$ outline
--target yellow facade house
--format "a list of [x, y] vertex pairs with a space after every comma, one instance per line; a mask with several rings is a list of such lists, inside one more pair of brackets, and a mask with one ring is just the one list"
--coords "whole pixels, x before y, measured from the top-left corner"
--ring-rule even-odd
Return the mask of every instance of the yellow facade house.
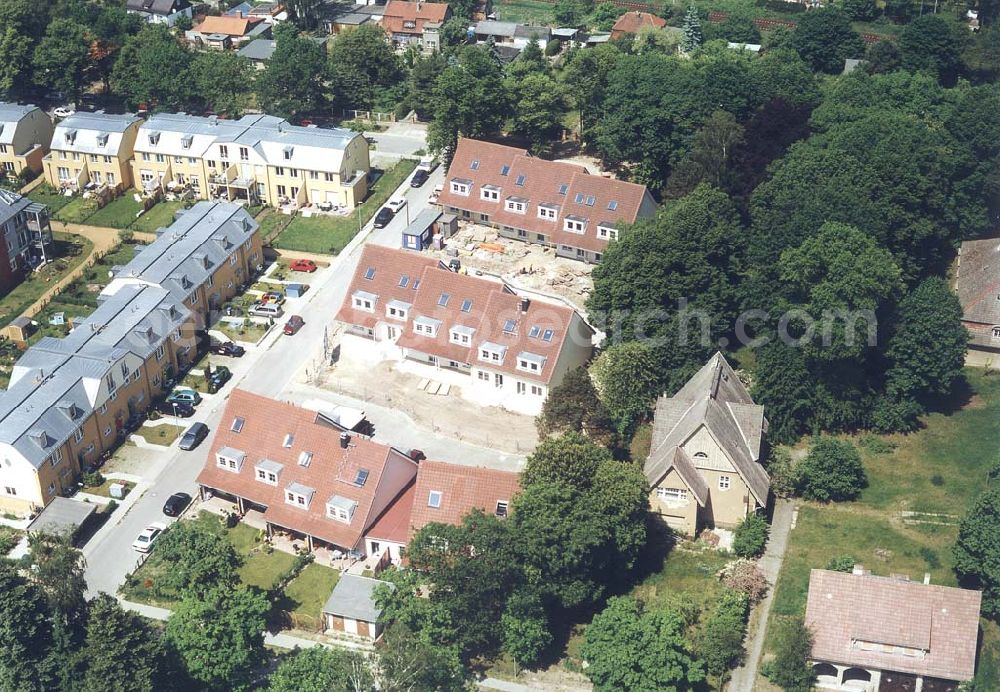
[[132, 114], [109, 114], [98, 112], [94, 113], [77, 113], [63, 120], [56, 126], [50, 146], [50, 153], [43, 158], [44, 174], [49, 184], [58, 189], [79, 191], [91, 184], [99, 188], [105, 186], [115, 192], [131, 188], [133, 184], [131, 163], [133, 148], [141, 119]]
[[0, 511], [24, 515], [39, 510], [75, 482], [78, 474], [105, 452], [118, 445], [129, 417], [143, 412], [164, 392], [165, 382], [190, 366], [196, 354], [196, 334], [212, 317], [212, 309], [232, 296], [262, 261], [259, 227], [246, 210], [237, 204], [203, 202], [185, 211], [175, 223], [159, 232], [156, 241], [141, 249], [131, 262], [116, 270], [115, 276], [98, 298], [99, 308], [63, 338], [45, 337], [27, 350], [14, 366], [9, 388], [0, 394]]
[[717, 353], [673, 396], [659, 398], [655, 411], [651, 449], [643, 469], [651, 489], [650, 502], [653, 510], [671, 527], [687, 535], [694, 535], [703, 526], [729, 528], [737, 526], [749, 514], [765, 507], [768, 501], [770, 478], [759, 461], [761, 439], [768, 426], [762, 406], [755, 404], [746, 389], [721, 353]]
[[53, 124], [48, 115], [36, 106], [0, 102], [0, 169], [8, 175], [19, 175], [25, 168], [40, 174], [43, 169], [42, 160], [48, 150], [53, 134]]
[[137, 185], [148, 191], [158, 188], [182, 194], [189, 190], [198, 198], [283, 206], [353, 209], [366, 196], [370, 168], [368, 143], [360, 134], [345, 129], [294, 126], [276, 116], [248, 115], [233, 121], [182, 114], [159, 114], [152, 117], [140, 128], [135, 147], [133, 174]]

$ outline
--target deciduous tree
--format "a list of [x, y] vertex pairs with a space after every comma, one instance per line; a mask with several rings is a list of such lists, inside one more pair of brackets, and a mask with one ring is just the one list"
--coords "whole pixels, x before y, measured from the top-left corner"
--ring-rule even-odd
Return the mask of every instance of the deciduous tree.
[[114, 598], [105, 594], [100, 594], [90, 602], [87, 619], [84, 655], [86, 670], [83, 681], [83, 691], [88, 692], [105, 692], [110, 689], [125, 690], [153, 690], [165, 682], [161, 677], [164, 672], [164, 650], [159, 636], [144, 619], [123, 609]]
[[515, 662], [518, 667], [529, 666], [536, 661], [542, 652], [552, 642], [552, 634], [543, 602], [537, 595], [530, 591], [513, 594], [508, 600], [501, 621], [503, 633], [503, 649]]
[[69, 19], [56, 18], [48, 26], [44, 36], [34, 50], [34, 80], [38, 84], [59, 90], [67, 94], [74, 104], [78, 101], [81, 90], [85, 84], [84, 72], [90, 65], [90, 43], [86, 26]]
[[331, 690], [342, 690], [346, 692], [367, 692], [373, 688], [374, 683], [369, 660], [360, 652], [316, 646], [308, 649], [294, 651], [283, 659], [269, 679], [268, 692], [327, 692]]
[[297, 32], [294, 25], [288, 23], [277, 26], [274, 32], [276, 43], [274, 52], [266, 68], [257, 78], [257, 95], [261, 107], [270, 114], [287, 117], [318, 112], [325, 103], [326, 87], [324, 83], [326, 61], [322, 49], [314, 42]]
[[541, 482], [552, 482], [567, 485], [582, 491], [591, 488], [598, 469], [602, 463], [611, 460], [611, 454], [606, 448], [599, 446], [580, 433], [574, 431], [543, 440], [529, 457], [521, 478], [522, 485], [526, 487]]
[[769, 527], [765, 518], [757, 514], [748, 514], [735, 531], [733, 541], [733, 552], [740, 557], [749, 558], [757, 557], [764, 553], [769, 533]]
[[482, 138], [498, 131], [507, 112], [499, 69], [483, 48], [476, 46], [464, 46], [455, 53], [455, 61], [442, 71], [435, 85], [432, 109], [433, 117], [428, 134], [428, 145], [434, 151], [447, 153], [446, 159], [450, 161], [459, 137]]
[[180, 522], [173, 525], [158, 538], [155, 559], [171, 567], [159, 577], [163, 586], [181, 593], [189, 592], [198, 593], [212, 590], [217, 586], [231, 587], [237, 580], [236, 572], [242, 561], [231, 542], [221, 535], [195, 522]]
[[337, 102], [344, 108], [369, 110], [373, 107], [378, 91], [395, 86], [403, 77], [399, 59], [386, 41], [385, 33], [380, 27], [373, 25], [363, 25], [354, 29], [342, 31], [328, 50], [328, 67], [330, 79]]
[[802, 14], [791, 36], [791, 45], [814, 70], [831, 74], [838, 74], [843, 70], [845, 58], [862, 57], [864, 50], [863, 43], [859, 35], [852, 29], [848, 15], [839, 9], [831, 8], [823, 8]]
[[902, 68], [913, 71], [924, 71], [948, 85], [955, 84], [961, 65], [962, 41], [964, 28], [957, 25], [954, 21], [937, 14], [925, 14], [915, 19], [904, 27], [899, 37], [899, 48]]
[[137, 34], [128, 39], [119, 52], [112, 71], [111, 80], [112, 89], [122, 97], [131, 108], [143, 103], [150, 109], [173, 110], [183, 110], [191, 99], [193, 84], [190, 72], [191, 54], [179, 44], [166, 27], [160, 24], [148, 24]]
[[566, 374], [561, 382], [550, 390], [549, 395], [544, 402], [542, 412], [535, 421], [540, 435], [545, 436], [555, 433], [581, 432], [599, 444], [611, 448], [616, 444], [616, 435], [614, 425], [603, 403], [599, 398], [586, 366], [580, 366]]
[[722, 593], [702, 625], [701, 634], [697, 647], [708, 673], [721, 679], [733, 668], [741, 662], [745, 653], [743, 645], [749, 611], [749, 600], [746, 594], [739, 591], [728, 590]]
[[955, 569], [965, 586], [983, 590], [982, 607], [983, 614], [995, 621], [1000, 619], [1000, 483], [994, 482], [972, 503], [960, 523], [958, 539], [953, 550]]
[[240, 117], [251, 103], [254, 84], [255, 68], [249, 60], [233, 52], [197, 53], [192, 60], [191, 72], [198, 96], [209, 109], [235, 117]]
[[850, 442], [827, 436], [821, 436], [813, 443], [808, 454], [799, 464], [800, 493], [806, 498], [825, 502], [851, 500], [856, 498], [867, 485], [867, 478], [859, 452]]

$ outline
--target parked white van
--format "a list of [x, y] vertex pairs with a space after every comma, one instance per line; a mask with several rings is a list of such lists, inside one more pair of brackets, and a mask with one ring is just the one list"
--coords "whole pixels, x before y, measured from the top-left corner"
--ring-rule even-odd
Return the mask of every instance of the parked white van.
[[278, 318], [283, 315], [283, 310], [281, 306], [273, 303], [268, 303], [266, 304], [258, 304], [251, 307], [248, 311], [250, 315], [262, 317]]

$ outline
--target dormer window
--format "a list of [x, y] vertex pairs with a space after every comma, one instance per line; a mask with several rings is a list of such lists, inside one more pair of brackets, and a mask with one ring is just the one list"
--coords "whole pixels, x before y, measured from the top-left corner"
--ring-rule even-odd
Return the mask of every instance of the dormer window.
[[404, 20], [403, 25], [404, 29], [414, 29], [416, 28], [416, 24], [414, 20]]
[[449, 341], [454, 344], [465, 346], [469, 346], [470, 345], [475, 332], [474, 328], [462, 325], [458, 325], [451, 328], [449, 335]]
[[106, 147], [109, 140], [109, 135], [106, 133], [99, 133], [97, 136], [97, 147]]
[[290, 146], [288, 146], [283, 149], [283, 159], [287, 161], [292, 159], [294, 148]]
[[528, 352], [523, 352], [518, 355], [517, 364], [517, 369], [536, 374], [540, 372], [544, 366], [546, 359], [542, 356]]
[[186, 150], [191, 148], [193, 141], [193, 136], [189, 134], [188, 135], [184, 135], [181, 139], [182, 148]]
[[218, 467], [234, 473], [239, 473], [246, 457], [246, 453], [240, 450], [226, 446], [218, 450], [216, 454], [216, 459]]
[[481, 199], [488, 201], [498, 201], [499, 199], [500, 187], [489, 185], [484, 185], [481, 189]]
[[525, 198], [511, 197], [505, 200], [505, 210], [515, 213], [524, 214], [526, 210], [528, 201]]
[[471, 185], [471, 181], [456, 179], [450, 180], [450, 189], [452, 193], [467, 196], [469, 195]]
[[148, 134], [148, 141], [151, 146], [157, 145], [160, 139], [160, 132], [152, 132]]
[[991, 331], [992, 331], [992, 338], [995, 339], [1000, 339], [1000, 326], [994, 326]]
[[603, 239], [612, 240], [618, 240], [618, 229], [612, 228], [605, 226], [598, 226], [597, 233], [598, 237]]
[[483, 361], [500, 364], [504, 359], [506, 351], [506, 347], [502, 345], [490, 342], [485, 342], [480, 346], [479, 353], [479, 359]]
[[303, 509], [307, 509], [316, 490], [312, 488], [296, 482], [292, 482], [286, 487], [285, 498], [286, 503]]
[[564, 221], [564, 230], [572, 233], [583, 234], [586, 228], [586, 221], [577, 217], [567, 217]]
[[414, 320], [414, 330], [416, 334], [434, 338], [437, 334], [438, 329], [442, 321], [431, 318], [423, 317], [419, 317]]
[[326, 514], [328, 518], [349, 524], [351, 521], [358, 503], [354, 501], [339, 495], [334, 495], [328, 501], [326, 507]]
[[554, 220], [557, 218], [558, 209], [555, 205], [539, 204], [538, 206], [537, 215], [539, 219]]
[[268, 484], [273, 486], [277, 486], [280, 475], [283, 469], [283, 465], [270, 459], [261, 459], [257, 464], [255, 468], [255, 477], [257, 481]]
[[369, 312], [374, 312], [375, 304], [377, 300], [377, 295], [363, 291], [356, 291], [352, 296], [353, 308]]
[[387, 303], [386, 308], [386, 316], [394, 319], [403, 320], [407, 318], [408, 311], [411, 305], [402, 301], [392, 300]]

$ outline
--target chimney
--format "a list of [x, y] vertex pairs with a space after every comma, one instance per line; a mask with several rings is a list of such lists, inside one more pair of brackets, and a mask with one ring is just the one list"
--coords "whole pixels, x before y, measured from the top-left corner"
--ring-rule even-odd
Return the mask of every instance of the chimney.
[[347, 449], [349, 445], [351, 437], [350, 434], [346, 432], [341, 432], [339, 440], [341, 449]]
[[524, 314], [528, 311], [530, 304], [530, 299], [526, 297], [521, 297], [521, 313]]
[[931, 576], [929, 572], [925, 572], [923, 580], [923, 584], [925, 585], [929, 585], [930, 584]]
[[864, 568], [863, 564], [856, 563], [852, 570], [852, 574], [856, 576], [865, 576], [870, 573]]

